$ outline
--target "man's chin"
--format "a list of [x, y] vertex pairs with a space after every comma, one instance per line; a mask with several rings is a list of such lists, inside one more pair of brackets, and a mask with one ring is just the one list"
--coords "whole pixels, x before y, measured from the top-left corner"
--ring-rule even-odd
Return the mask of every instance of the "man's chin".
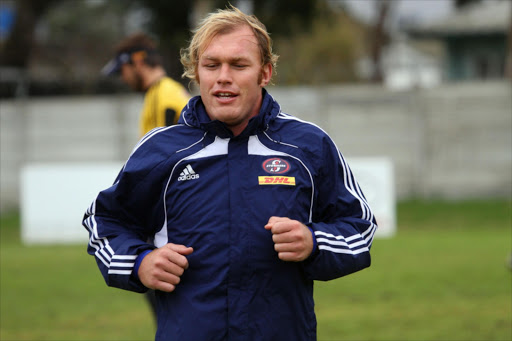
[[240, 119], [233, 117], [235, 115], [218, 115], [217, 114], [216, 119], [224, 123], [229, 129], [235, 128], [243, 124], [243, 120], [241, 121]]
[[235, 123], [236, 122], [236, 118], [237, 116], [236, 111], [231, 108], [217, 108], [213, 114], [214, 119], [221, 121], [228, 125], [232, 123], [231, 122]]

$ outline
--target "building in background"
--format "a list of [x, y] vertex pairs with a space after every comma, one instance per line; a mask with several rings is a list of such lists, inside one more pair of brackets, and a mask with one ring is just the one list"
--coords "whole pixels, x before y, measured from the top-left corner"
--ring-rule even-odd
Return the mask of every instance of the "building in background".
[[512, 19], [512, 1], [506, 0], [494, 0], [477, 2], [461, 8], [448, 17], [414, 29], [410, 31], [411, 35], [416, 38], [434, 38], [440, 40], [445, 45], [446, 55], [444, 66], [444, 75], [447, 81], [479, 80], [502, 79], [506, 77], [507, 41]]
[[[442, 62], [444, 51], [443, 47], [438, 43], [434, 41], [415, 41], [410, 39], [404, 34], [395, 34], [390, 43], [383, 48], [381, 61], [383, 78], [382, 82], [385, 87], [394, 91], [403, 91], [412, 89], [431, 88], [439, 85], [443, 82], [442, 67]], [[373, 65], [370, 57], [364, 57], [358, 61], [358, 73], [361, 78], [369, 80], [371, 77]]]

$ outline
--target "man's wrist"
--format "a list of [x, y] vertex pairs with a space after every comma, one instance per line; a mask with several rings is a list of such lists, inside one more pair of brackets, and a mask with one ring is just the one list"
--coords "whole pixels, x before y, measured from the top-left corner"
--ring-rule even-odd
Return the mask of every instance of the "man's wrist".
[[139, 279], [138, 272], [140, 265], [142, 261], [146, 255], [153, 251], [152, 249], [148, 249], [139, 254], [136, 259], [135, 262], [132, 275], [137, 279]]
[[317, 249], [317, 243], [316, 238], [314, 232], [314, 230], [309, 226], [306, 227], [310, 230], [310, 231], [312, 235], [313, 246], [312, 251], [309, 257], [310, 257], [316, 253]]

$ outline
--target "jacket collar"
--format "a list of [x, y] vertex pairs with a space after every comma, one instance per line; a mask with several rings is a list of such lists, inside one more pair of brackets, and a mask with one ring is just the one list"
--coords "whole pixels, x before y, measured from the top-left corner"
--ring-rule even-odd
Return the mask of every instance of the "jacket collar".
[[[201, 129], [207, 132], [213, 133], [222, 138], [234, 138], [233, 134], [229, 128], [224, 123], [217, 120], [211, 120], [206, 112], [206, 111], [200, 96], [196, 96], [190, 99], [181, 116], [178, 122], [186, 125]], [[268, 125], [272, 122], [280, 111], [279, 105], [265, 89], [262, 89], [263, 93], [262, 104], [258, 116], [251, 118], [247, 126], [239, 136], [240, 137], [244, 137], [256, 134], [267, 129]]]

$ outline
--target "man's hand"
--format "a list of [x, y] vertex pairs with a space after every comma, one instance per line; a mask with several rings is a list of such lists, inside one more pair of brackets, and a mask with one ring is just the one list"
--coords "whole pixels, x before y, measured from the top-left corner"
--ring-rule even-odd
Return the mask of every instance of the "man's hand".
[[278, 256], [281, 260], [297, 262], [302, 261], [309, 257], [313, 250], [313, 237], [311, 231], [303, 224], [301, 222], [284, 217], [271, 217], [264, 228], [271, 231], [274, 244], [274, 249], [278, 252]]
[[167, 292], [171, 292], [175, 290], [176, 285], [180, 282], [180, 277], [189, 266], [187, 258], [184, 256], [191, 254], [194, 250], [190, 247], [169, 243], [160, 248], [154, 250], [144, 257], [140, 265], [138, 272], [139, 279], [146, 287]]

